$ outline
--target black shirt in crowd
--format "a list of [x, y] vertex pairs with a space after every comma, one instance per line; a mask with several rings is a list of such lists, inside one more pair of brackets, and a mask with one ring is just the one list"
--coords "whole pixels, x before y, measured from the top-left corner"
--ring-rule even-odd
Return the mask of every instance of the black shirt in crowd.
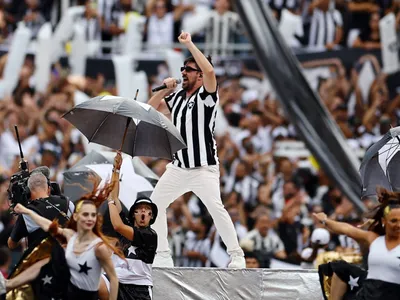
[[[67, 220], [60, 212], [60, 211], [69, 216], [72, 214], [74, 207], [72, 202], [68, 201], [65, 197], [55, 196], [51, 196], [47, 198], [42, 198], [31, 201], [27, 207], [47, 219], [52, 221], [57, 218], [59, 223], [61, 226], [65, 224]], [[49, 235], [41, 229], [28, 215], [19, 215], [10, 236], [14, 242], [18, 242], [23, 238], [27, 237], [29, 246], [38, 241], [40, 241]]]

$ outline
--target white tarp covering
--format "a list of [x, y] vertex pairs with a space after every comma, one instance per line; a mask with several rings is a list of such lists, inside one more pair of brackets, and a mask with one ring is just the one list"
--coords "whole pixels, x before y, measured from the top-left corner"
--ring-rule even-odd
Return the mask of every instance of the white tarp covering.
[[264, 299], [277, 300], [323, 300], [317, 271], [303, 270], [249, 269], [238, 270], [211, 268], [153, 268], [154, 287], [153, 291], [154, 299], [217, 300], [217, 299], [242, 300], [260, 300]]

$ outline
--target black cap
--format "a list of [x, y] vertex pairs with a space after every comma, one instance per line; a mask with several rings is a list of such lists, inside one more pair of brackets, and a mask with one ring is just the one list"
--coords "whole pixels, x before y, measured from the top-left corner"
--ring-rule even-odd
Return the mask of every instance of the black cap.
[[149, 224], [152, 225], [155, 221], [157, 217], [158, 213], [158, 209], [156, 205], [156, 204], [153, 203], [151, 199], [145, 196], [140, 196], [142, 197], [137, 198], [135, 202], [131, 207], [129, 211], [129, 218], [131, 221], [132, 225], [134, 224], [134, 220], [132, 217], [133, 214], [136, 206], [140, 204], [147, 204], [151, 206], [152, 212], [152, 219], [151, 219]]

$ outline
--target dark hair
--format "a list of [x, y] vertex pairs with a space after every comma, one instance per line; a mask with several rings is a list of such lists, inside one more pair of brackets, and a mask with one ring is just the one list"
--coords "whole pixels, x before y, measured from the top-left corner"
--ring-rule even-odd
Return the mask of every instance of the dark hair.
[[382, 223], [382, 219], [391, 209], [396, 208], [400, 208], [400, 192], [391, 192], [381, 187], [377, 188], [378, 201], [381, 202], [367, 215], [371, 218], [371, 223], [368, 228], [369, 231], [373, 231], [379, 235], [385, 235], [385, 229]]
[[300, 178], [293, 176], [291, 179], [285, 182], [284, 181], [284, 185], [289, 184], [287, 183], [291, 183], [293, 184], [295, 188], [299, 190], [303, 188], [303, 186], [301, 178]]
[[251, 251], [252, 252], [247, 252], [247, 251], [244, 253], [245, 259], [248, 258], [253, 258], [257, 260], [259, 263], [259, 259], [258, 257], [255, 253]]
[[[199, 69], [200, 69], [194, 57], [193, 56], [189, 56], [189, 57], [185, 59], [184, 64], [185, 66], [188, 63], [192, 62], [195, 63], [196, 67]], [[212, 59], [210, 55], [209, 55], [206, 57], [210, 64], [214, 67], [213, 62], [212, 64]]]

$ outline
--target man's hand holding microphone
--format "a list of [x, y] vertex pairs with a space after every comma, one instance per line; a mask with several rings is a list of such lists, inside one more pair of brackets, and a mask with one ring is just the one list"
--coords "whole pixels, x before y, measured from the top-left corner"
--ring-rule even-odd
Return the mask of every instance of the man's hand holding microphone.
[[155, 92], [166, 89], [168, 90], [172, 90], [176, 88], [178, 84], [182, 83], [181, 82], [181, 79], [178, 79], [169, 77], [169, 78], [164, 79], [163, 84], [163, 85], [156, 87], [152, 89], [152, 92]]

